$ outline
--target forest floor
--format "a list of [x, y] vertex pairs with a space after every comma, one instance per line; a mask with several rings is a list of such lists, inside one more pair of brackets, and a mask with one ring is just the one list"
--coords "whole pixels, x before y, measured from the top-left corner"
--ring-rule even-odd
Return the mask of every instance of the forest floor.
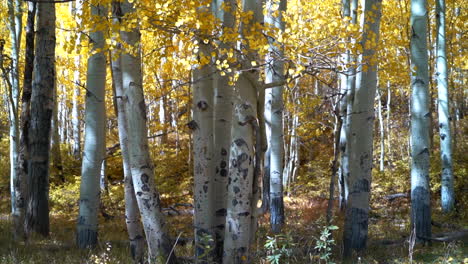
[[[14, 242], [10, 220], [4, 210], [5, 206], [1, 206], [3, 213], [0, 217], [0, 264], [52, 264], [131, 263], [123, 214], [101, 219], [99, 230], [100, 240], [99, 246], [92, 250], [78, 250], [74, 243], [76, 218], [73, 214], [51, 214], [51, 232], [49, 238], [33, 237], [27, 244]], [[340, 229], [332, 231], [335, 242], [330, 242], [330, 262], [320, 260], [327, 252], [317, 250], [316, 245], [326, 225], [324, 219], [327, 199], [298, 197], [292, 198], [286, 197], [286, 224], [283, 234], [275, 236], [268, 232], [268, 215], [261, 216], [257, 239], [255, 259], [251, 263], [271, 263], [267, 259], [279, 258], [279, 263], [325, 263], [340, 262], [341, 234]], [[368, 247], [357, 263], [417, 263], [468, 263], [468, 255], [467, 240], [445, 243], [435, 242], [430, 245], [415, 245], [411, 254], [408, 240], [409, 228], [409, 207], [407, 198], [398, 198], [391, 202], [386, 201], [377, 206], [375, 202], [370, 218]], [[468, 228], [468, 222], [456, 215], [444, 216], [434, 209], [433, 218], [437, 226], [432, 227], [434, 234]], [[172, 229], [171, 234], [175, 237], [192, 238], [191, 224], [192, 220], [190, 215], [169, 216], [168, 220]], [[190, 259], [194, 247], [190, 241], [176, 248], [177, 255]], [[339, 215], [333, 220], [333, 225], [342, 226], [342, 213], [334, 212]], [[264, 246], [268, 241], [270, 246]], [[1, 203], [7, 203], [4, 199]], [[436, 223], [447, 223], [441, 225]]]

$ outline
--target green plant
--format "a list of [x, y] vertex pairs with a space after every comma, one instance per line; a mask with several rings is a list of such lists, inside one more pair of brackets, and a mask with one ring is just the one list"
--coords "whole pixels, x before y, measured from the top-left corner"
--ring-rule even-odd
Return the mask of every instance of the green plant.
[[267, 252], [267, 256], [266, 259], [269, 263], [274, 264], [286, 263], [290, 263], [289, 261], [292, 256], [292, 249], [295, 245], [295, 244], [290, 233], [284, 235], [282, 234], [275, 235], [271, 237], [267, 235], [267, 240], [264, 246]]
[[336, 229], [337, 231], [338, 227], [333, 225], [329, 225], [324, 227], [320, 234], [320, 237], [317, 239], [315, 249], [317, 249], [319, 253], [319, 255], [320, 261], [324, 260], [323, 261], [328, 264], [334, 264], [331, 260], [332, 251], [332, 246], [335, 245], [335, 241], [332, 237], [331, 231]]

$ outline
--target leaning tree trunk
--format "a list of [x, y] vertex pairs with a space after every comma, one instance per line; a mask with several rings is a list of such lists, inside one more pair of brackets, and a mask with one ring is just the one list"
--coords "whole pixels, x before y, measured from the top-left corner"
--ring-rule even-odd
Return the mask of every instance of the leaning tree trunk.
[[18, 209], [19, 203], [21, 203], [20, 199], [22, 199], [22, 192], [20, 183], [19, 174], [17, 163], [20, 144], [19, 146], [19, 124], [18, 111], [20, 90], [19, 73], [19, 68], [20, 48], [22, 28], [22, 18], [21, 1], [17, 0], [8, 0], [9, 27], [11, 40], [11, 61], [10, 82], [11, 86], [9, 92], [10, 101], [9, 104], [9, 118], [10, 154], [10, 182], [11, 204], [11, 213], [14, 220], [21, 218], [21, 209]]
[[[283, 183], [282, 179], [283, 167], [284, 146], [283, 125], [283, 86], [270, 88], [267, 92], [266, 101], [266, 120], [269, 124], [270, 136], [268, 143], [269, 148], [270, 176], [270, 220], [271, 230], [275, 233], [280, 233], [284, 222]], [[270, 66], [266, 69], [266, 82], [271, 83], [284, 80], [284, 63], [282, 59], [283, 55], [283, 49], [278, 47], [279, 43], [274, 39], [269, 39], [270, 45], [268, 62]], [[277, 8], [274, 1], [267, 1], [267, 6], [268, 12], [265, 18], [265, 22], [276, 28], [282, 33], [285, 27], [285, 23], [283, 19], [283, 14], [286, 10], [286, 1], [282, 0]], [[276, 7], [278, 12], [277, 17], [274, 14]]]
[[349, 181], [349, 190], [348, 203], [346, 207], [343, 238], [344, 248], [344, 257], [349, 258], [353, 250], [359, 251], [366, 247], [368, 228], [368, 221], [371, 180], [373, 153], [374, 102], [375, 98], [377, 79], [377, 55], [376, 50], [379, 39], [379, 34], [382, 0], [366, 0], [361, 25], [363, 32], [362, 40], [363, 52], [360, 62], [360, 72], [357, 76], [356, 83], [356, 89], [353, 104], [353, 109], [350, 126], [350, 155], [349, 166], [350, 170]]
[[[88, 62], [86, 90], [87, 88], [85, 107], [85, 134], [83, 156], [79, 206], [79, 213], [77, 227], [77, 243], [80, 248], [96, 247], [98, 236], [98, 217], [100, 201], [100, 179], [101, 165], [105, 155], [105, 121], [106, 117], [105, 100], [106, 68], [106, 56], [102, 50], [105, 42], [103, 31], [96, 31], [90, 33], [93, 51], [100, 50], [89, 57]], [[97, 16], [101, 19], [107, 16], [107, 7], [94, 3], [91, 6], [91, 14]]]
[[442, 208], [444, 212], [450, 212], [454, 206], [454, 181], [452, 165], [452, 141], [450, 125], [450, 115], [449, 111], [450, 107], [448, 88], [448, 80], [447, 65], [446, 44], [445, 21], [445, 11], [446, 9], [445, 0], [436, 0], [437, 36], [437, 53], [436, 62], [437, 70], [438, 106], [439, 129], [440, 137], [440, 152], [442, 164], [442, 179], [441, 198]]
[[427, 17], [426, 0], [411, 0], [411, 26], [412, 30], [411, 39], [411, 86], [412, 90], [411, 101], [411, 203], [411, 220], [412, 226], [411, 230], [414, 230], [418, 241], [424, 241], [431, 236], [431, 211], [429, 181], [429, 169], [430, 165], [429, 161], [430, 151], [429, 127], [430, 123], [429, 100], [428, 81], [429, 83], [428, 68], [427, 39]]
[[25, 238], [24, 225], [27, 196], [26, 183], [28, 172], [29, 150], [29, 131], [31, 114], [30, 111], [30, 105], [32, 89], [33, 68], [34, 60], [34, 29], [36, 9], [36, 3], [28, 2], [28, 8], [25, 37], [25, 63], [23, 77], [23, 88], [21, 102], [22, 105], [21, 110], [20, 146], [17, 164], [18, 167], [19, 165], [17, 181], [14, 186], [18, 188], [16, 192], [16, 198], [17, 218], [13, 217], [16, 237], [24, 236]]
[[[118, 127], [119, 139], [122, 157], [124, 176], [124, 188], [125, 210], [125, 215], [127, 230], [129, 236], [131, 256], [135, 263], [144, 263], [144, 247], [145, 245], [143, 229], [140, 223], [140, 213], [138, 208], [132, 176], [128, 146], [128, 123], [125, 111], [125, 106], [123, 97], [124, 93], [123, 88], [121, 62], [121, 58], [119, 54], [115, 54], [111, 59], [111, 72], [113, 83], [114, 97], [116, 102]], [[122, 15], [120, 11], [120, 2], [114, 0], [113, 5], [113, 14], [117, 21], [121, 19]]]
[[[141, 59], [140, 54], [132, 55], [125, 52], [121, 55], [122, 79], [124, 95], [121, 99], [125, 100], [125, 112], [127, 119], [129, 156], [131, 172], [137, 201], [148, 245], [149, 259], [149, 263], [156, 263], [157, 259], [162, 259], [167, 263], [177, 263], [174, 253], [171, 254], [172, 244], [167, 232], [167, 227], [164, 215], [161, 210], [161, 204], [154, 180], [154, 166], [150, 156], [147, 135], [147, 129], [146, 120], [147, 120], [142, 81]], [[130, 46], [140, 45], [140, 35], [139, 28], [134, 28], [131, 32], [121, 31], [121, 36], [123, 41]], [[132, 4], [124, 1], [121, 5], [122, 15], [125, 17], [135, 18], [136, 13]]]
[[31, 118], [29, 134], [30, 154], [30, 159], [28, 163], [28, 200], [26, 218], [27, 232], [34, 231], [46, 236], [49, 234], [49, 209], [48, 200], [49, 178], [49, 151], [51, 131], [51, 122], [54, 105], [55, 71], [55, 46], [56, 42], [55, 33], [55, 4], [50, 2], [42, 1], [38, 1], [37, 6], [37, 16], [36, 39], [34, 67], [34, 76], [31, 99]]

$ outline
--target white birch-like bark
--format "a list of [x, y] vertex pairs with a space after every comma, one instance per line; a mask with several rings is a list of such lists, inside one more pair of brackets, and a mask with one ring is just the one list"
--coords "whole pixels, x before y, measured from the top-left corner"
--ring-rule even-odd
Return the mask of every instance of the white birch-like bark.
[[[341, 91], [344, 96], [340, 110], [343, 120], [340, 135], [340, 147], [341, 155], [339, 179], [340, 199], [340, 208], [344, 209], [347, 203], [349, 191], [348, 183], [349, 173], [349, 151], [350, 147], [349, 143], [351, 120], [351, 116], [354, 98], [356, 79], [356, 70], [354, 65], [351, 65], [348, 69], [346, 78], [341, 77]], [[342, 4], [343, 6], [343, 15], [350, 17], [352, 24], [357, 24], [357, 18], [358, 0], [344, 0]], [[356, 56], [348, 52], [346, 59], [350, 64], [356, 63]], [[355, 41], [353, 38], [351, 41]]]
[[349, 140], [350, 146], [349, 167], [350, 171], [349, 178], [349, 191], [348, 202], [346, 209], [343, 239], [344, 245], [344, 254], [345, 258], [349, 258], [353, 250], [361, 250], [366, 247], [368, 228], [368, 219], [373, 153], [374, 102], [375, 98], [377, 79], [377, 57], [376, 48], [379, 41], [379, 37], [382, 0], [364, 0], [361, 26], [363, 33], [361, 45], [363, 46], [363, 53], [360, 59], [359, 73], [356, 79], [356, 87], [351, 115]]
[[22, 190], [20, 189], [18, 168], [17, 164], [19, 149], [19, 124], [18, 111], [20, 91], [19, 72], [19, 64], [20, 48], [22, 29], [22, 16], [21, 1], [17, 0], [8, 0], [8, 25], [10, 33], [11, 45], [11, 59], [12, 59], [10, 76], [9, 77], [11, 86], [9, 92], [10, 101], [8, 105], [9, 107], [9, 127], [10, 149], [10, 183], [11, 205], [11, 213], [13, 218], [15, 219], [19, 218], [21, 213], [18, 209], [18, 204]]
[[[161, 210], [161, 204], [159, 196], [154, 180], [154, 166], [150, 156], [147, 135], [147, 119], [142, 80], [141, 55], [138, 47], [137, 55], [133, 55], [125, 51], [121, 56], [123, 95], [122, 100], [124, 101], [128, 132], [128, 148], [131, 172], [137, 201], [148, 246], [149, 259], [149, 263], [156, 263], [159, 259], [164, 263], [176, 263], [176, 258], [173, 252], [171, 255], [172, 244], [167, 232], [167, 228], [165, 218]], [[138, 27], [127, 31], [120, 31], [122, 40], [131, 47], [134, 47], [140, 43], [140, 32]], [[124, 18], [136, 19], [136, 11], [132, 4], [126, 1], [121, 4], [122, 14]]]
[[[215, 166], [215, 172], [213, 182], [213, 188], [214, 190], [212, 199], [214, 216], [213, 222], [215, 246], [213, 254], [213, 261], [217, 263], [222, 262], [226, 219], [227, 187], [228, 183], [231, 137], [233, 102], [233, 86], [229, 84], [233, 74], [225, 69], [216, 73], [214, 81], [214, 128], [213, 135], [214, 139], [213, 152], [213, 166]], [[235, 25], [235, 17], [232, 12], [235, 8], [236, 1], [230, 0], [218, 0], [213, 2], [213, 10], [218, 18], [222, 23], [222, 34], [227, 33], [234, 30]], [[229, 49], [234, 48], [234, 43], [226, 42], [219, 42], [220, 49]], [[218, 60], [223, 61], [228, 58], [228, 54], [220, 54]], [[229, 11], [224, 11], [221, 5], [224, 5]]]
[[[80, 191], [79, 210], [77, 229], [77, 245], [81, 248], [93, 247], [97, 244], [98, 232], [98, 216], [100, 201], [100, 173], [101, 165], [105, 155], [104, 151], [105, 141], [105, 124], [106, 120], [105, 105], [106, 61], [106, 56], [102, 50], [105, 42], [103, 31], [90, 32], [90, 39], [93, 50], [101, 49], [101, 51], [89, 56], [88, 63], [86, 87], [85, 118], [85, 133]], [[99, 17], [103, 20], [107, 15], [107, 8], [103, 6], [91, 4], [91, 14]]]
[[[74, 59], [74, 65], [75, 67], [73, 77], [74, 86], [73, 90], [72, 101], [72, 132], [73, 138], [72, 153], [75, 159], [81, 160], [81, 118], [79, 118], [80, 105], [81, 89], [80, 69], [81, 67], [81, 55], [77, 55]], [[75, 15], [76, 22], [79, 26], [81, 24], [82, 4], [81, 0], [76, 0], [74, 9], [73, 7], [71, 12]], [[81, 37], [79, 33], [77, 37], [78, 44], [80, 44], [80, 39]]]
[[385, 157], [385, 138], [384, 123], [382, 111], [382, 103], [381, 101], [382, 97], [381, 92], [379, 88], [377, 88], [377, 104], [378, 102], [377, 108], [378, 116], [379, 128], [380, 138], [379, 136], [380, 142], [380, 152], [379, 165], [379, 169], [381, 172], [385, 169], [384, 165]]
[[[123, 88], [121, 63], [121, 59], [120, 55], [116, 54], [111, 59], [111, 65], [112, 79], [114, 87], [114, 96], [116, 100], [118, 129], [120, 146], [122, 155], [124, 178], [125, 219], [129, 238], [131, 256], [135, 263], [144, 263], [144, 235], [142, 227], [140, 223], [140, 214], [135, 194], [135, 193], [130, 164], [130, 160], [128, 146], [128, 123], [124, 108], [125, 106], [123, 98], [124, 93]], [[119, 18], [123, 15], [118, 12], [120, 6], [120, 2], [114, 2], [113, 5], [114, 16]]]
[[411, 32], [411, 73], [411, 86], [412, 90], [410, 107], [411, 119], [411, 199], [411, 220], [412, 226], [411, 230], [415, 230], [415, 234], [418, 241], [422, 241], [431, 236], [431, 211], [429, 181], [429, 165], [430, 147], [429, 130], [430, 122], [429, 97], [428, 84], [429, 86], [428, 65], [427, 38], [427, 17], [426, 0], [411, 0], [411, 14], [410, 18]]
[[[265, 114], [270, 136], [268, 143], [270, 156], [269, 158], [270, 164], [270, 223], [272, 232], [279, 233], [284, 223], [283, 183], [282, 179], [284, 151], [283, 120], [283, 110], [284, 106], [283, 99], [283, 86], [270, 88], [266, 93], [266, 112]], [[278, 42], [274, 39], [269, 39], [270, 44], [268, 60], [269, 66], [266, 70], [266, 82], [271, 83], [284, 80], [284, 63], [282, 60], [283, 54], [283, 50], [277, 46]], [[266, 7], [268, 11], [264, 21], [281, 32], [284, 32], [285, 24], [282, 13], [286, 11], [286, 1], [282, 0], [275, 4], [275, 1], [269, 0]], [[278, 10], [278, 15], [274, 17], [273, 13]]]
[[440, 146], [440, 151], [442, 166], [442, 177], [441, 198], [442, 208], [444, 212], [450, 212], [454, 206], [454, 181], [452, 163], [452, 142], [450, 123], [450, 102], [448, 88], [448, 74], [446, 48], [446, 7], [445, 0], [436, 0], [436, 7], [437, 31], [437, 40], [436, 69], [438, 96], [438, 114], [439, 124]]

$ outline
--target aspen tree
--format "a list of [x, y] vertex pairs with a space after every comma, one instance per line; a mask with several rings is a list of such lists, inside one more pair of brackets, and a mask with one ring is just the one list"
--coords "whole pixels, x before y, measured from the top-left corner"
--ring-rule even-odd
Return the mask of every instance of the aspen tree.
[[411, 0], [411, 15], [410, 19], [411, 31], [411, 39], [410, 43], [411, 57], [411, 103], [410, 107], [411, 111], [411, 195], [411, 214], [412, 232], [414, 232], [418, 241], [422, 241], [431, 236], [431, 211], [429, 181], [429, 159], [430, 153], [429, 126], [430, 119], [428, 83], [429, 85], [428, 66], [427, 41], [427, 4], [426, 0]]
[[[125, 108], [122, 75], [121, 59], [120, 55], [115, 51], [111, 59], [111, 72], [114, 91], [114, 97], [116, 102], [119, 139], [122, 156], [124, 179], [125, 218], [126, 222], [127, 230], [129, 237], [131, 255], [135, 263], [144, 263], [144, 235], [142, 227], [140, 223], [140, 213], [138, 208], [132, 176], [128, 146], [128, 123]], [[120, 23], [123, 15], [121, 11], [120, 2], [114, 1], [112, 7], [114, 19], [114, 23]]]
[[[121, 37], [125, 44], [135, 48], [136, 52], [131, 53], [127, 49], [121, 56], [122, 77], [123, 89], [123, 97], [126, 119], [127, 117], [128, 137], [128, 148], [131, 172], [137, 201], [148, 246], [149, 259], [149, 263], [156, 263], [158, 259], [162, 259], [164, 263], [176, 263], [177, 261], [174, 253], [171, 254], [172, 244], [167, 232], [167, 227], [164, 215], [161, 210], [161, 204], [158, 191], [156, 188], [154, 180], [154, 166], [150, 156], [147, 135], [147, 119], [142, 80], [141, 58], [139, 46], [140, 36], [138, 25], [127, 24], [130, 28], [120, 32]], [[134, 18], [137, 13], [133, 5], [126, 1], [121, 4], [122, 16], [126, 18]]]
[[436, 69], [438, 96], [438, 115], [439, 123], [440, 147], [440, 151], [442, 166], [442, 177], [441, 198], [442, 208], [444, 212], [450, 212], [454, 206], [454, 181], [452, 163], [452, 141], [450, 123], [450, 115], [449, 111], [450, 107], [450, 99], [448, 89], [448, 74], [447, 65], [446, 42], [446, 7], [445, 0], [436, 0], [437, 37], [437, 41], [436, 45], [437, 49], [436, 60]]
[[[284, 136], [283, 133], [283, 110], [284, 106], [283, 99], [283, 86], [278, 86], [267, 90], [265, 101], [266, 105], [265, 110], [265, 118], [267, 131], [269, 160], [269, 175], [270, 181], [269, 185], [270, 195], [270, 224], [273, 232], [279, 233], [284, 223], [283, 181]], [[270, 47], [267, 59], [268, 66], [266, 70], [266, 82], [269, 83], [284, 81], [284, 72], [283, 51], [276, 39], [269, 38]], [[282, 0], [278, 2], [273, 0], [269, 0], [266, 7], [268, 11], [264, 21], [278, 30], [280, 34], [284, 31], [285, 23], [283, 20], [283, 14], [286, 10], [286, 1]], [[274, 12], [279, 12], [275, 17]]]
[[363, 48], [363, 53], [360, 58], [360, 62], [356, 82], [356, 87], [351, 115], [350, 132], [349, 144], [350, 148], [349, 167], [350, 171], [349, 178], [349, 191], [348, 202], [346, 208], [343, 238], [344, 248], [344, 257], [347, 258], [351, 256], [352, 250], [361, 250], [366, 247], [368, 228], [368, 223], [370, 192], [372, 171], [373, 149], [374, 105], [377, 81], [377, 62], [378, 62], [376, 49], [379, 41], [381, 12], [382, 4], [382, 0], [365, 0], [364, 3], [361, 25], [363, 32], [361, 44]]
[[[80, 190], [79, 213], [77, 227], [77, 243], [80, 248], [94, 247], [97, 243], [98, 235], [98, 217], [100, 201], [100, 186], [99, 182], [102, 162], [105, 157], [105, 122], [106, 118], [105, 97], [106, 71], [106, 57], [103, 50], [105, 42], [104, 33], [101, 29], [90, 33], [90, 41], [92, 46], [93, 54], [88, 59], [88, 64], [86, 85], [85, 122], [85, 136], [84, 143]], [[96, 2], [92, 2], [90, 7], [92, 16], [97, 19], [96, 23], [98, 26], [107, 15], [107, 7]]]

